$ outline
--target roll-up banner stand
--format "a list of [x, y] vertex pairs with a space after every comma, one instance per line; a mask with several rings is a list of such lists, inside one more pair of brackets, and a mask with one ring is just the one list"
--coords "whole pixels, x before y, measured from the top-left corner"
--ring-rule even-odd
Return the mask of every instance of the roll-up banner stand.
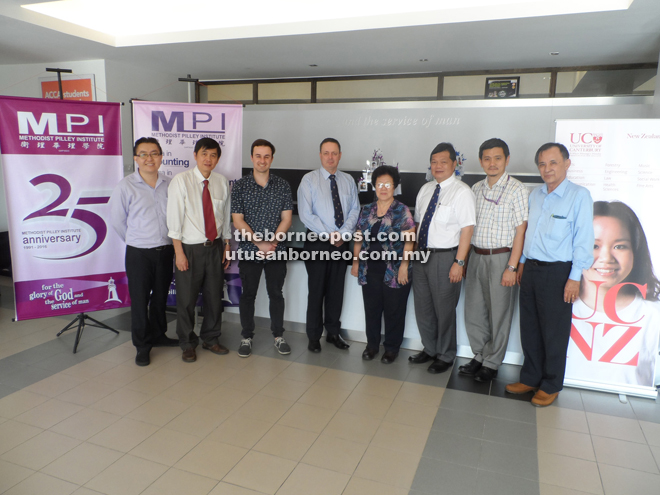
[[567, 177], [573, 182], [588, 188], [594, 200], [594, 262], [591, 268], [583, 272], [580, 287], [580, 298], [573, 306], [573, 317], [564, 384], [568, 386], [653, 398], [658, 395], [654, 385], [659, 383], [658, 360], [660, 325], [660, 309], [658, 275], [660, 271], [660, 232], [657, 209], [660, 186], [660, 120], [638, 119], [634, 120], [557, 120], [556, 141], [568, 146], [571, 162]]
[[120, 103], [83, 102], [11, 97], [0, 97], [0, 148], [5, 183], [17, 320], [31, 319], [117, 308], [130, 305], [124, 265], [124, 244], [105, 221], [109, 215], [108, 200], [113, 189], [123, 176], [121, 149]]

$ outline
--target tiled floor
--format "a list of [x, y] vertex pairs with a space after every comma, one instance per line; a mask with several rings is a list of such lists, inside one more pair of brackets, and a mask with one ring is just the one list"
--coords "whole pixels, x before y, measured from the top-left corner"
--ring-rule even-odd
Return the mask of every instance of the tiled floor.
[[[277, 494], [281, 495], [498, 494], [553, 495], [658, 493], [660, 489], [660, 403], [632, 398], [625, 405], [615, 396], [566, 388], [555, 406], [537, 410], [522, 397], [507, 397], [502, 390], [507, 381], [517, 379], [517, 367], [503, 366], [496, 381], [486, 387], [476, 384], [454, 372], [435, 376], [407, 362], [408, 350], [391, 366], [360, 360], [363, 344], [355, 343], [347, 352], [325, 345], [320, 355], [307, 352], [305, 335], [287, 333], [293, 351], [290, 356], [277, 355], [267, 330], [259, 328], [252, 357], [217, 356], [200, 349], [196, 364], [182, 363], [178, 349], [154, 349], [150, 367], [135, 367], [126, 310], [93, 315], [121, 331], [119, 336], [88, 326], [77, 354], [71, 354], [73, 331], [57, 339], [55, 333], [69, 322], [69, 317], [12, 323], [13, 305], [9, 279], [0, 279], [0, 494], [205, 495]], [[222, 342], [236, 350], [240, 339], [238, 325], [226, 322]]]

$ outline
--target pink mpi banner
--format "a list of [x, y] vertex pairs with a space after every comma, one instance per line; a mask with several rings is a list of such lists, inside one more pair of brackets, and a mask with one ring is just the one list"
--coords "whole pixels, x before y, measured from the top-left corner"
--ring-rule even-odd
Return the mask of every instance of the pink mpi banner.
[[125, 247], [116, 235], [111, 234], [106, 219], [109, 213], [107, 204], [113, 188], [123, 178], [123, 163], [121, 155], [120, 105], [115, 103], [79, 102], [9, 97], [0, 97], [0, 144], [6, 193], [17, 320], [30, 319], [117, 308], [130, 305], [124, 262]]

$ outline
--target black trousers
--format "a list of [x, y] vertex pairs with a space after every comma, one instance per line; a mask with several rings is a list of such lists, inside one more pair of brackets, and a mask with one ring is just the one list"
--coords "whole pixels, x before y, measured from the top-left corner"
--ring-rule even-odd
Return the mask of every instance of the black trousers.
[[[175, 278], [177, 298], [177, 332], [181, 349], [184, 350], [196, 348], [200, 339], [207, 344], [213, 345], [217, 343], [221, 332], [223, 305], [222, 301], [224, 280], [224, 270], [222, 265], [223, 249], [222, 240], [217, 240], [213, 245], [206, 247], [200, 244], [194, 245], [182, 244], [184, 252], [188, 260], [189, 269], [185, 271], [175, 270]], [[203, 298], [204, 316], [199, 337], [194, 333], [195, 321], [195, 306], [201, 289]]]
[[283, 324], [285, 303], [282, 291], [287, 271], [286, 261], [271, 261], [265, 262], [239, 261], [239, 273], [242, 285], [242, 291], [239, 303], [240, 318], [242, 329], [241, 334], [243, 338], [253, 338], [255, 329], [254, 314], [255, 300], [258, 290], [262, 272], [265, 272], [266, 287], [269, 299], [269, 310], [271, 322], [271, 330], [274, 337], [282, 337], [284, 330]]
[[174, 250], [172, 244], [161, 248], [145, 249], [130, 246], [126, 246], [125, 264], [128, 281], [128, 287], [131, 300], [131, 328], [133, 345], [140, 351], [149, 350], [160, 337], [164, 336], [167, 330], [166, 309], [166, 302], [173, 274], [173, 266]]
[[[328, 335], [338, 335], [341, 327], [340, 320], [343, 302], [344, 287], [347, 265], [345, 260], [337, 260], [321, 261], [317, 259], [305, 261], [306, 270], [308, 275], [308, 302], [306, 318], [306, 331], [310, 341], [317, 341], [321, 338], [324, 325]], [[306, 241], [303, 248], [310, 253], [315, 252], [327, 251], [331, 253], [335, 251], [342, 253], [349, 248], [348, 243], [344, 243], [339, 249], [328, 242], [319, 241], [313, 242]]]
[[384, 314], [385, 326], [385, 338], [383, 343], [385, 351], [398, 353], [403, 340], [407, 302], [411, 287], [411, 282], [399, 288], [388, 287], [383, 282], [386, 266], [384, 261], [369, 261], [367, 267], [367, 283], [362, 288], [365, 313], [365, 324], [367, 340], [367, 348], [375, 350], [379, 349], [381, 338], [381, 322]]
[[524, 361], [520, 375], [520, 382], [526, 385], [539, 388], [549, 394], [562, 391], [566, 362], [566, 354], [570, 336], [572, 315], [572, 304], [564, 302], [564, 289], [572, 266], [571, 262], [542, 266], [538, 265], [532, 260], [526, 260], [520, 287], [520, 330]]

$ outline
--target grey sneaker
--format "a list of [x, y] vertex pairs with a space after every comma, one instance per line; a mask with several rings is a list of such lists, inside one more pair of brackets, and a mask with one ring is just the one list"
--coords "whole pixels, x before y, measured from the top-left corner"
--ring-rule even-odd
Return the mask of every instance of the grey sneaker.
[[247, 339], [242, 339], [241, 342], [240, 346], [238, 350], [238, 355], [241, 357], [245, 358], [250, 356], [251, 355], [251, 351], [252, 339], [250, 338], [245, 338]]
[[285, 355], [287, 355], [291, 353], [291, 349], [283, 337], [276, 337], [275, 340], [274, 345], [280, 354]]

